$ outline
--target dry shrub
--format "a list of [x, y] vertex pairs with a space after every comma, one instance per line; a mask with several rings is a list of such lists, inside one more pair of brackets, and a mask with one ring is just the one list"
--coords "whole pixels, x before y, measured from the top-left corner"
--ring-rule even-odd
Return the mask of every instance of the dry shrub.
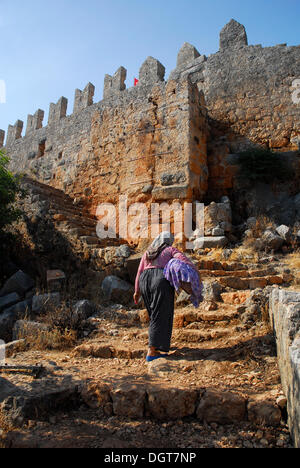
[[77, 333], [73, 330], [67, 330], [62, 331], [57, 328], [52, 329], [38, 330], [33, 334], [27, 334], [26, 331], [20, 333], [18, 337], [20, 339], [26, 339], [26, 344], [30, 349], [45, 350], [66, 350], [72, 348], [76, 345], [77, 337]]
[[[39, 321], [40, 327], [33, 328], [28, 318], [25, 319], [22, 328], [18, 334], [17, 339], [25, 339], [27, 346], [32, 349], [47, 350], [65, 350], [74, 347], [80, 334], [82, 324], [82, 320], [78, 315], [74, 313], [73, 309], [65, 303], [58, 307], [50, 306], [39, 317]], [[26, 321], [28, 322], [28, 326], [26, 326]]]
[[9, 448], [9, 444], [6, 438], [7, 434], [15, 430], [16, 429], [13, 425], [13, 424], [2, 409], [0, 408], [0, 449]]
[[265, 231], [269, 229], [271, 230], [275, 230], [276, 228], [276, 224], [271, 219], [264, 215], [261, 215], [257, 217], [257, 218], [255, 226], [252, 228], [253, 234], [254, 237], [257, 238], [261, 237]]
[[251, 243], [243, 243], [243, 245], [233, 249], [229, 259], [232, 262], [241, 262], [246, 264], [249, 263], [258, 263], [259, 261], [259, 254]]

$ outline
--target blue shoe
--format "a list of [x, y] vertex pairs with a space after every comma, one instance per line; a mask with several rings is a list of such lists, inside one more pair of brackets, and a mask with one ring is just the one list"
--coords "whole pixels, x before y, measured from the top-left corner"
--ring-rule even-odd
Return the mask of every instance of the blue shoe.
[[154, 356], [147, 356], [146, 359], [147, 362], [152, 362], [152, 361], [160, 358], [164, 358], [168, 356], [167, 354], [160, 354], [162, 355]]

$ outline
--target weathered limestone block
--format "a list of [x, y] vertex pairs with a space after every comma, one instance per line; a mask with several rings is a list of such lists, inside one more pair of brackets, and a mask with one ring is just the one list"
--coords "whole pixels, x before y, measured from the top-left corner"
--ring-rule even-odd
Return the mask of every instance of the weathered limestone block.
[[258, 397], [252, 397], [249, 401], [247, 406], [248, 418], [251, 422], [260, 424], [264, 424], [272, 426], [277, 426], [280, 424], [281, 416], [281, 412], [279, 408], [276, 403], [263, 396], [265, 395], [261, 395]]
[[104, 84], [103, 98], [105, 99], [108, 98], [113, 95], [125, 90], [126, 86], [125, 82], [127, 75], [127, 70], [123, 67], [121, 66], [115, 73], [113, 76], [111, 76], [107, 74], [105, 75]]
[[138, 418], [142, 418], [144, 414], [144, 410], [146, 399], [146, 391], [145, 387], [137, 385], [128, 385], [124, 384], [118, 388], [114, 389], [111, 393], [113, 404], [113, 411], [115, 415], [134, 419]]
[[15, 304], [20, 301], [20, 296], [16, 293], [10, 293], [10, 294], [0, 297], [0, 312], [1, 312], [5, 309]]
[[284, 242], [284, 239], [280, 236], [269, 230], [266, 230], [263, 235], [262, 238], [263, 241], [266, 249], [271, 250], [276, 250], [280, 249], [280, 248]]
[[35, 283], [33, 279], [28, 275], [21, 270], [19, 270], [12, 276], [8, 279], [0, 291], [0, 296], [11, 293], [16, 292], [21, 296], [22, 296], [34, 287]]
[[123, 304], [127, 304], [132, 301], [133, 290], [133, 286], [125, 281], [115, 276], [107, 276], [102, 283], [101, 288], [104, 294], [106, 300], [115, 302]]
[[46, 333], [50, 331], [50, 327], [44, 324], [37, 322], [25, 320], [19, 320], [14, 324], [13, 331], [13, 339], [14, 341], [40, 335], [41, 334]]
[[226, 49], [231, 47], [248, 45], [248, 41], [246, 32], [245, 27], [233, 19], [232, 19], [227, 25], [225, 25], [220, 34], [220, 50]]
[[23, 121], [19, 120], [18, 119], [14, 126], [10, 125], [9, 124], [7, 135], [6, 146], [8, 146], [12, 145], [15, 141], [16, 140], [22, 137], [23, 123]]
[[4, 130], [0, 130], [0, 148], [3, 147], [5, 138], [5, 132]]
[[52, 103], [50, 104], [48, 121], [48, 125], [50, 125], [56, 122], [57, 122], [63, 118], [66, 117], [67, 107], [68, 102], [67, 98], [63, 97], [61, 97], [57, 103], [57, 104]]
[[108, 359], [112, 357], [113, 351], [111, 347], [97, 343], [86, 343], [88, 344], [84, 344], [77, 346], [73, 351], [73, 356], [91, 357], [104, 359]]
[[200, 249], [211, 248], [219, 248], [223, 247], [228, 243], [228, 239], [224, 236], [219, 236], [221, 237], [203, 237], [197, 238], [194, 242], [194, 250]]
[[246, 413], [246, 400], [242, 396], [227, 392], [207, 389], [201, 398], [197, 410], [197, 418], [209, 422], [213, 422], [221, 424], [231, 424], [245, 419]]
[[283, 390], [287, 399], [288, 425], [296, 447], [300, 449], [300, 404], [299, 400], [300, 390], [300, 311], [300, 292], [292, 291], [287, 291], [278, 288], [274, 288], [271, 293], [269, 303], [269, 309], [270, 321], [275, 333], [276, 338], [278, 361]]
[[193, 415], [195, 411], [198, 392], [194, 390], [189, 390], [177, 388], [167, 389], [151, 387], [147, 389], [148, 399], [146, 406], [147, 412], [153, 417], [160, 420], [174, 420]]
[[58, 307], [60, 303], [60, 293], [48, 293], [50, 294], [37, 295], [33, 297], [32, 302], [32, 311], [37, 314], [52, 307]]
[[164, 81], [165, 73], [165, 67], [156, 59], [152, 57], [148, 57], [141, 67], [139, 73], [139, 85], [149, 85], [158, 82]]
[[47, 289], [49, 293], [54, 292], [60, 291], [63, 287], [64, 286], [66, 277], [64, 272], [60, 270], [48, 270], [47, 273]]
[[192, 45], [186, 42], [185, 42], [181, 48], [178, 54], [177, 61], [177, 68], [179, 68], [188, 64], [197, 58], [200, 57], [200, 54], [196, 48]]
[[80, 390], [81, 397], [85, 403], [90, 408], [94, 409], [98, 409], [98, 408], [103, 410], [104, 414], [108, 416], [112, 414], [112, 404], [109, 386], [106, 385], [99, 382], [84, 382]]
[[75, 114], [79, 112], [89, 106], [93, 104], [93, 99], [95, 90], [95, 86], [91, 83], [88, 83], [82, 92], [80, 89], [76, 89], [75, 92], [74, 106], [73, 113]]
[[44, 115], [44, 111], [40, 109], [38, 109], [34, 115], [30, 115], [29, 113], [27, 120], [26, 135], [38, 129], [42, 128], [43, 124]]
[[220, 203], [213, 202], [204, 208], [204, 216], [205, 234], [206, 236], [213, 235], [213, 231], [215, 228], [219, 228], [226, 232], [230, 232], [232, 228], [232, 214], [231, 207], [229, 199], [225, 201]]

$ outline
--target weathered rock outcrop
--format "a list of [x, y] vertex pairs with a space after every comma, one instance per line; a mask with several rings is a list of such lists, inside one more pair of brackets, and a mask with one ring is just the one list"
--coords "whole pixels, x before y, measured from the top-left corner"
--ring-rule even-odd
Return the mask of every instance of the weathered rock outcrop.
[[272, 291], [270, 298], [270, 319], [276, 335], [278, 358], [283, 389], [287, 398], [288, 421], [291, 433], [296, 447], [300, 448], [300, 292], [292, 291], [286, 291], [277, 288]]

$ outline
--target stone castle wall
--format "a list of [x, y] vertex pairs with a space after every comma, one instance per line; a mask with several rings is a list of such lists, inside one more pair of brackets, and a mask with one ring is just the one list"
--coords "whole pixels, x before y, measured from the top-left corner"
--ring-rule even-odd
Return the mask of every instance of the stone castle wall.
[[[73, 114], [67, 116], [67, 99], [63, 97], [55, 104], [50, 105], [48, 126], [42, 127], [44, 112], [40, 109], [33, 115], [28, 116], [26, 132], [22, 137], [23, 122], [19, 121], [7, 131], [6, 150], [12, 161], [11, 168], [15, 171], [24, 171], [42, 181], [64, 190], [70, 195], [84, 200], [93, 211], [99, 201], [115, 199], [117, 194], [127, 194], [136, 201], [203, 199], [208, 190], [218, 196], [225, 195], [232, 189], [237, 168], [232, 162], [232, 155], [250, 145], [261, 145], [279, 151], [298, 151], [300, 139], [300, 104], [293, 98], [297, 81], [300, 77], [300, 46], [287, 47], [285, 44], [264, 48], [259, 45], [249, 45], [245, 28], [232, 19], [223, 29], [220, 36], [220, 50], [208, 57], [199, 53], [192, 45], [185, 43], [179, 53], [176, 69], [171, 72], [168, 81], [164, 81], [165, 70], [162, 64], [149, 56], [140, 69], [139, 83], [136, 87], [125, 89], [126, 69], [121, 66], [113, 76], [106, 75], [104, 82], [104, 100], [93, 105], [94, 87], [90, 82], [83, 91], [76, 89]], [[4, 132], [0, 130], [0, 147], [4, 142]]]

